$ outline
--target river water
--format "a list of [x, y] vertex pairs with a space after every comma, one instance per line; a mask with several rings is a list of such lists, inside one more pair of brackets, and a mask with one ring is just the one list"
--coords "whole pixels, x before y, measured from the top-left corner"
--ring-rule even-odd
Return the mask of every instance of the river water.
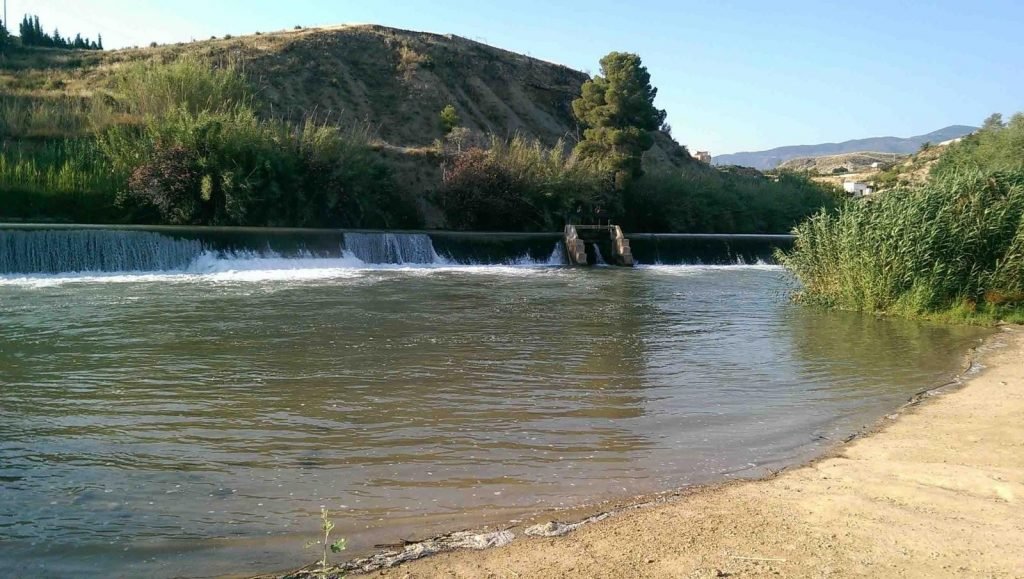
[[783, 271], [771, 265], [682, 265], [573, 269], [527, 258], [501, 265], [460, 265], [426, 253], [425, 263], [403, 263], [369, 262], [347, 252], [337, 257], [187, 256], [177, 270], [71, 273], [52, 265], [0, 277], [0, 576], [200, 576], [290, 569], [315, 559], [302, 545], [316, 536], [320, 506], [327, 506], [355, 554], [386, 543], [515, 518], [527, 513], [744, 476], [806, 459], [895, 408], [915, 392], [946, 381], [985, 332], [818, 311], [791, 305], [786, 296], [793, 286]]

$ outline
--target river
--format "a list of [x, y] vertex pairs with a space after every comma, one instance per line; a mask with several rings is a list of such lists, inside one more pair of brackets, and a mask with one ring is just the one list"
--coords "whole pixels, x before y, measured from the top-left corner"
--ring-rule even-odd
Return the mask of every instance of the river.
[[947, 381], [985, 331], [824, 312], [790, 304], [791, 279], [778, 266], [728, 257], [725, 264], [650, 264], [633, 269], [564, 267], [551, 239], [521, 256], [492, 263], [454, 259], [425, 237], [350, 237], [339, 251], [213, 251], [201, 242], [148, 232], [0, 232], [0, 574], [7, 576], [208, 576], [223, 573], [286, 570], [316, 559], [302, 545], [316, 536], [320, 506], [328, 507], [354, 555], [375, 545], [506, 520], [544, 509], [573, 506], [736, 477], [750, 477], [809, 458], [897, 407], [916, 391]]

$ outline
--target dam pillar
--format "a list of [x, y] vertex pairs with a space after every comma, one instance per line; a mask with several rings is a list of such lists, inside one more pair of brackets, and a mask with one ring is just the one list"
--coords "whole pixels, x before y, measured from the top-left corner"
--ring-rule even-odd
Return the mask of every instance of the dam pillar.
[[[620, 227], [616, 225], [582, 225], [576, 226], [569, 224], [564, 228], [564, 243], [569, 265], [591, 265], [586, 248], [588, 242], [595, 246], [602, 245], [607, 249], [610, 245], [611, 251], [611, 264], [619, 266], [632, 267], [634, 263], [629, 241], [624, 235]], [[603, 263], [598, 256], [598, 262]]]
[[588, 265], [588, 261], [584, 241], [579, 238], [576, 228], [570, 224], [566, 224], [564, 231], [564, 243], [566, 250], [569, 265]]

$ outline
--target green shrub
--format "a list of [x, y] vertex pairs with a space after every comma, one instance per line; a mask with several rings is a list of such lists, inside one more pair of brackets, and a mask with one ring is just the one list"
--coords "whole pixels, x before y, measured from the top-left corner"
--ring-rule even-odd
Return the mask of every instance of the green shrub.
[[87, 99], [66, 96], [54, 97], [32, 97], [17, 95], [0, 95], [0, 139], [5, 138], [27, 139], [79, 137], [89, 134], [91, 116], [93, 109], [93, 102]]
[[992, 172], [966, 170], [941, 173], [919, 188], [893, 190], [869, 203], [847, 203], [836, 213], [822, 212], [796, 228], [797, 240], [793, 250], [779, 255], [782, 263], [792, 271], [804, 287], [800, 296], [803, 301], [847, 309], [915, 316], [947, 311], [997, 308], [1024, 302], [1024, 171]]
[[[41, 147], [24, 144], [0, 151], [0, 184], [3, 188], [3, 215], [15, 218], [40, 218], [209, 225], [257, 225], [358, 227], [414, 227], [420, 224], [414, 202], [397, 187], [390, 173], [370, 147], [364, 134], [309, 122], [299, 126], [259, 118], [253, 105], [253, 91], [238, 65], [212, 67], [202, 61], [190, 57], [164, 65], [154, 62], [130, 65], [117, 74], [115, 93], [90, 100], [58, 99], [52, 101], [11, 98], [0, 99], [0, 126], [6, 135], [29, 137], [84, 133], [88, 138], [45, 142]], [[83, 198], [88, 198], [94, 209], [83, 213]]]
[[449, 104], [444, 107], [440, 113], [440, 119], [443, 131], [445, 135], [450, 133], [459, 125], [459, 118], [456, 110], [454, 106]]
[[155, 118], [182, 108], [192, 114], [214, 111], [230, 111], [242, 106], [252, 106], [254, 92], [240, 65], [236, 61], [215, 65], [193, 56], [188, 56], [166, 64], [155, 61], [129, 63], [118, 74], [115, 81], [116, 105], [120, 112], [139, 118]]
[[251, 109], [241, 107], [234, 111], [190, 113], [183, 108], [152, 120], [142, 127], [125, 126], [109, 130], [101, 139], [101, 146], [110, 160], [114, 172], [124, 176], [126, 183], [122, 196], [125, 207], [135, 215], [157, 214], [162, 222], [185, 224], [363, 227], [410, 227], [419, 224], [413, 203], [398, 192], [389, 173], [359, 136], [310, 122], [297, 129], [281, 123], [260, 120]]
[[0, 218], [106, 222], [118, 220], [114, 194], [119, 185], [111, 174], [109, 164], [90, 139], [74, 140], [45, 141], [41, 143], [25, 143], [4, 146], [0, 151]]
[[774, 180], [759, 176], [748, 176], [703, 169], [694, 169], [679, 173], [651, 173], [633, 181], [625, 192], [622, 216], [613, 216], [629, 231], [709, 233], [782, 233], [790, 231], [800, 221], [824, 208], [833, 208], [839, 201], [834, 192], [815, 183], [804, 176], [783, 172]]
[[549, 149], [538, 142], [518, 136], [507, 142], [493, 138], [488, 148], [473, 147], [453, 156], [444, 167], [443, 185], [437, 196], [438, 203], [444, 212], [450, 228], [458, 229], [497, 230], [558, 230], [571, 209], [579, 204], [596, 202], [608, 185], [608, 179], [589, 164], [580, 162], [565, 152], [565, 147], [561, 142]]
[[932, 176], [952, 172], [977, 170], [988, 171], [1013, 171], [1024, 168], [1024, 112], [1013, 115], [1008, 123], [1003, 123], [997, 114], [992, 116], [981, 130], [949, 146], [932, 169]]

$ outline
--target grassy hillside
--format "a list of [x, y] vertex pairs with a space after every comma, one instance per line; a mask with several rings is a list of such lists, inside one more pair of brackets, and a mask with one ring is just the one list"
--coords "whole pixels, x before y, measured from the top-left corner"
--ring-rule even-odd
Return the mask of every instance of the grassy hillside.
[[874, 178], [880, 190], [890, 189], [896, 187], [909, 187], [923, 184], [927, 181], [932, 169], [950, 146], [956, 144], [956, 141], [930, 145], [922, 148], [914, 154], [904, 158], [898, 163], [886, 169]]
[[[668, 134], [654, 130], [654, 146], [642, 156], [644, 168], [653, 176], [634, 186], [652, 191], [613, 192], [610, 177], [568, 155], [582, 133], [571, 109], [588, 74], [458, 37], [361, 25], [295, 30], [106, 52], [10, 47], [0, 58], [0, 219], [241, 225], [286, 225], [348, 227], [467, 227], [478, 220], [508, 228], [557, 228], [563, 216], [583, 205], [602, 205], [638, 229], [784, 231], [810, 212], [832, 203], [830, 192], [793, 181], [777, 182], [760, 175], [724, 173], [696, 161]], [[440, 112], [450, 105], [455, 109], [457, 128], [449, 135]], [[519, 210], [520, 221], [504, 220], [499, 197]], [[765, 206], [774, 216], [766, 219], [742, 208]], [[456, 166], [461, 171], [457, 183], [446, 178]], [[493, 153], [464, 157], [479, 148]], [[474, 218], [453, 223], [454, 214]]]
[[[577, 133], [570, 105], [588, 76], [579, 71], [495, 48], [464, 38], [398, 30], [378, 26], [362, 25], [298, 30], [146, 48], [93, 53], [47, 49], [15, 50], [0, 62], [0, 90], [6, 102], [19, 101], [30, 108], [42, 103], [89, 98], [96, 94], [116, 94], [115, 73], [129, 63], [144, 61], [171, 62], [183, 56], [196, 56], [218, 65], [238, 61], [258, 89], [258, 103], [264, 115], [300, 122], [311, 114], [333, 123], [366, 123], [379, 140], [403, 147], [428, 146], [443, 135], [437, 114], [448, 104], [456, 106], [462, 127], [506, 137], [519, 131], [549, 144]], [[74, 131], [75, 123], [65, 123], [62, 130]]]
[[841, 188], [846, 181], [867, 182], [877, 185], [879, 176], [899, 163], [903, 162], [908, 156], [891, 153], [867, 152], [857, 152], [844, 154], [797, 158], [786, 161], [779, 165], [779, 170], [796, 172], [806, 175], [816, 182], [824, 185]]
[[873, 169], [872, 165], [877, 163], [879, 168], [885, 169], [906, 158], [906, 155], [874, 152], [858, 152], [842, 154], [813, 157], [801, 157], [788, 160], [779, 165], [779, 170], [805, 171], [820, 175], [829, 175], [843, 173], [861, 173], [868, 172]]

